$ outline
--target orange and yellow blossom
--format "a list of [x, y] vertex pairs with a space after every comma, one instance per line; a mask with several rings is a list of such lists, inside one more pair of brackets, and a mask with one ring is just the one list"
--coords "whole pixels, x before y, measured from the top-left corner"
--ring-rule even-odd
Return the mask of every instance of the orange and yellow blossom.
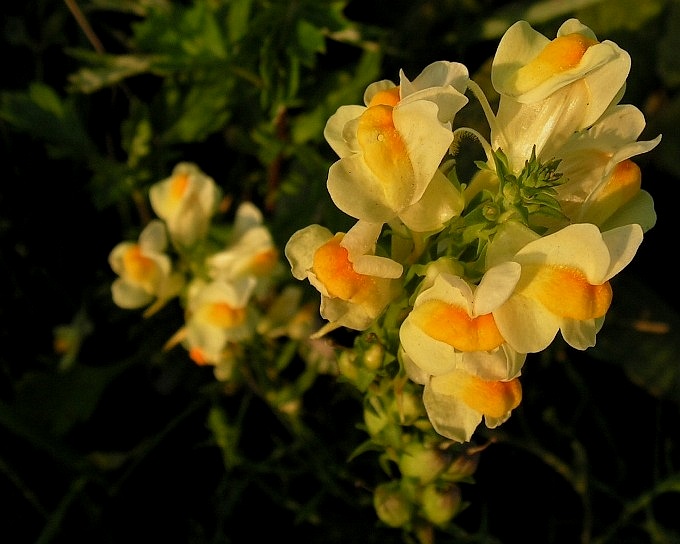
[[298, 279], [307, 279], [321, 294], [320, 314], [330, 322], [316, 333], [316, 337], [342, 326], [356, 330], [364, 330], [377, 318], [400, 291], [401, 283], [399, 279], [403, 270], [402, 265], [388, 258], [375, 255], [376, 243], [382, 229], [382, 224], [359, 221], [346, 233], [333, 234], [327, 229], [318, 225], [311, 225], [293, 234], [286, 245], [285, 254], [290, 263], [293, 276]]
[[208, 272], [211, 278], [230, 282], [246, 276], [254, 276], [258, 281], [257, 291], [264, 291], [269, 287], [274, 275], [282, 271], [282, 264], [279, 259], [279, 252], [268, 228], [263, 224], [264, 220], [261, 211], [253, 204], [249, 202], [244, 202], [237, 208], [231, 241], [225, 249], [210, 256], [206, 261]]
[[219, 280], [208, 282], [196, 280], [188, 288], [184, 344], [192, 360], [198, 364], [218, 366], [230, 357], [229, 345], [249, 338], [255, 333], [256, 318], [254, 311], [248, 304], [255, 285], [255, 278], [247, 277], [234, 282], [227, 282]]
[[[443, 223], [462, 210], [462, 201], [459, 194], [445, 176], [437, 171], [453, 139], [452, 122], [455, 115], [468, 101], [463, 94], [468, 80], [467, 70], [462, 64], [440, 61], [430, 65], [411, 83], [401, 71], [399, 87], [387, 80], [374, 83], [367, 88], [364, 97], [365, 106], [342, 106], [328, 121], [323, 135], [340, 158], [329, 170], [327, 186], [331, 197], [338, 208], [356, 219], [377, 223], [389, 222], [398, 218], [411, 229], [420, 232], [442, 229]], [[438, 203], [436, 212], [419, 202]]]
[[178, 294], [183, 284], [182, 276], [172, 271], [172, 264], [169, 256], [165, 254], [168, 245], [165, 226], [160, 220], [153, 220], [142, 231], [137, 242], [126, 241], [118, 244], [111, 251], [108, 258], [111, 269], [119, 276], [112, 284], [112, 297], [115, 303], [122, 308], [131, 309], [142, 308], [157, 299], [162, 303]]
[[492, 122], [491, 144], [493, 149], [502, 148], [513, 169], [519, 171], [530, 157], [534, 146], [539, 160], [548, 160], [558, 155], [557, 151], [574, 132], [588, 128], [596, 122], [608, 108], [620, 100], [630, 68], [630, 55], [608, 39], [599, 43], [593, 31], [576, 19], [570, 19], [561, 25], [553, 41], [534, 30], [526, 21], [517, 22], [508, 29], [500, 41], [492, 66], [492, 83], [501, 96], [497, 114]]
[[613, 296], [609, 280], [630, 263], [643, 239], [643, 231], [639, 224], [630, 224], [601, 233], [595, 225], [586, 223], [570, 225], [548, 236], [540, 237], [518, 223], [507, 223], [498, 231], [487, 252], [487, 266], [493, 266], [510, 260], [521, 265], [521, 274], [513, 294], [493, 312], [498, 329], [506, 340], [515, 350], [526, 353], [543, 351], [550, 344], [559, 330], [568, 344], [577, 349], [584, 350], [595, 345], [596, 335], [603, 323]]
[[151, 205], [156, 215], [165, 221], [172, 241], [181, 247], [189, 246], [204, 238], [208, 231], [211, 219], [218, 206], [220, 195], [220, 191], [214, 180], [203, 172], [193, 163], [182, 162], [176, 165], [170, 177], [158, 182], [151, 187], [149, 193]]
[[440, 273], [429, 281], [430, 286], [422, 290], [415, 299], [413, 308], [402, 324], [400, 330], [400, 356], [407, 374], [412, 380], [425, 386], [423, 400], [430, 420], [437, 432], [455, 441], [468, 441], [483, 417], [488, 427], [494, 427], [505, 421], [522, 398], [518, 379], [526, 354], [517, 352], [508, 345], [497, 326], [492, 312], [510, 296], [519, 277], [520, 267], [515, 263], [507, 262], [487, 272], [478, 286], [472, 286], [462, 278], [445, 272]]
[[655, 225], [656, 217], [652, 197], [641, 188], [641, 171], [631, 157], [650, 151], [660, 143], [661, 135], [650, 141], [636, 141], [645, 127], [645, 120], [641, 111], [633, 105], [617, 105], [606, 112], [599, 121], [586, 131], [575, 133], [559, 151], [560, 170], [567, 181], [556, 188], [557, 197], [566, 216], [574, 222], [586, 222], [609, 228], [629, 223], [639, 223], [645, 232]]

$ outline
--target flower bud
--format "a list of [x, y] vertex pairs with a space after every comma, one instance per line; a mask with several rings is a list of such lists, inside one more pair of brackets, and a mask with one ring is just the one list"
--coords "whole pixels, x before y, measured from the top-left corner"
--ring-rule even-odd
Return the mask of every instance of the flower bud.
[[358, 369], [356, 363], [356, 353], [345, 350], [342, 351], [338, 357], [338, 369], [341, 375], [354, 384], [358, 378]]
[[480, 452], [479, 450], [472, 453], [464, 453], [455, 458], [443, 473], [442, 478], [447, 481], [454, 482], [466, 480], [472, 476], [475, 472], [479, 462]]
[[444, 471], [448, 464], [449, 459], [446, 453], [438, 449], [426, 446], [419, 442], [412, 442], [406, 445], [399, 458], [398, 462], [401, 473], [404, 477], [415, 478], [422, 484], [426, 484], [435, 480], [440, 473]]
[[399, 486], [399, 482], [393, 481], [378, 485], [374, 493], [373, 501], [375, 509], [379, 519], [391, 527], [399, 527], [403, 526], [410, 521], [412, 506], [408, 498]]
[[442, 526], [449, 522], [456, 515], [460, 508], [462, 499], [460, 488], [453, 484], [449, 484], [443, 487], [439, 486], [434, 483], [429, 483], [423, 490], [421, 497], [422, 512], [424, 517], [435, 525]]
[[364, 351], [362, 360], [364, 365], [367, 370], [375, 371], [381, 368], [383, 361], [384, 354], [384, 350], [383, 346], [377, 343], [373, 343]]
[[405, 389], [398, 393], [393, 405], [397, 412], [397, 420], [403, 425], [411, 425], [420, 417], [426, 413], [422, 402], [422, 392], [409, 389]]

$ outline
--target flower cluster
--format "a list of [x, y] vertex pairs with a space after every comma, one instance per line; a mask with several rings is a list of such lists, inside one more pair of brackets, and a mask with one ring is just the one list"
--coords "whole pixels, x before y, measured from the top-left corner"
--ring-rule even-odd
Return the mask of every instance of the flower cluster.
[[[646, 123], [640, 110], [621, 103], [630, 66], [630, 56], [612, 41], [599, 41], [592, 30], [573, 18], [561, 26], [552, 41], [521, 21], [511, 26], [502, 38], [492, 63], [491, 80], [500, 97], [496, 112], [462, 63], [439, 61], [428, 66], [412, 81], [401, 71], [398, 85], [385, 79], [366, 88], [363, 105], [342, 106], [328, 120], [324, 135], [340, 159], [329, 168], [327, 188], [337, 208], [357, 221], [347, 233], [333, 233], [315, 224], [294, 233], [284, 249], [295, 279], [306, 280], [321, 293], [321, 316], [327, 321], [316, 337], [343, 326], [369, 335], [386, 353], [373, 372], [356, 382], [365, 392], [383, 381], [406, 379], [422, 387], [422, 400], [429, 421], [438, 434], [456, 443], [468, 443], [482, 420], [489, 429], [504, 423], [522, 400], [520, 377], [527, 354], [545, 351], [559, 333], [567, 344], [581, 351], [594, 346], [613, 297], [610, 280], [632, 261], [646, 231], [653, 227], [656, 218], [651, 196], [641, 188], [640, 169], [631, 158], [654, 148], [660, 140], [637, 141]], [[481, 104], [488, 123], [488, 132], [456, 124], [456, 115], [468, 102], [468, 93]], [[468, 136], [478, 141], [486, 160], [476, 162], [469, 179], [462, 179], [464, 156], [458, 153], [460, 140]]]
[[175, 297], [180, 301], [185, 315], [185, 324], [168, 342], [166, 347], [182, 344], [195, 364], [212, 366], [216, 377], [223, 381], [231, 378], [245, 343], [258, 339], [283, 336], [299, 339], [308, 337], [313, 329], [315, 308], [301, 306], [303, 291], [296, 285], [279, 290], [279, 282], [285, 271], [278, 249], [259, 209], [250, 202], [242, 202], [235, 211], [233, 223], [225, 227], [213, 221], [223, 199], [219, 186], [193, 163], [182, 162], [177, 165], [169, 177], [152, 185], [149, 192], [150, 205], [158, 217], [147, 224], [136, 241], [124, 241], [115, 246], [109, 256], [110, 267], [118, 276], [112, 285], [112, 298], [119, 307], [130, 309], [146, 307], [145, 316], [150, 316]]

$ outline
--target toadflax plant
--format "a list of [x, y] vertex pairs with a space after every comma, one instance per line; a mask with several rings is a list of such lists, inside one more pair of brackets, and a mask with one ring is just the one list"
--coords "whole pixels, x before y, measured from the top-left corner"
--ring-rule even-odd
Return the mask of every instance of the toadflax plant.
[[[145, 228], [137, 242], [123, 242], [110, 253], [111, 268], [120, 276], [113, 285], [113, 301], [125, 308], [145, 308], [148, 315], [177, 296], [185, 312], [185, 325], [168, 341], [168, 347], [182, 345], [196, 364], [213, 366], [218, 381], [252, 387], [276, 408], [294, 417], [314, 374], [331, 373], [352, 384], [362, 396], [364, 443], [356, 445], [354, 456], [377, 452], [386, 477], [372, 489], [374, 507], [380, 521], [426, 543], [433, 542], [437, 529], [446, 530], [465, 505], [460, 483], [471, 483], [485, 442], [477, 437], [480, 424], [491, 430], [505, 423], [522, 401], [521, 374], [528, 355], [546, 350], [558, 336], [578, 351], [594, 346], [614, 296], [610, 280], [630, 263], [656, 219], [652, 197], [641, 188], [641, 173], [633, 158], [654, 148], [661, 140], [637, 141], [646, 123], [642, 113], [632, 105], [620, 104], [630, 68], [630, 56], [612, 41], [599, 41], [590, 28], [570, 18], [551, 41], [522, 20], [510, 27], [501, 39], [492, 64], [491, 80], [500, 97], [496, 112], [462, 63], [434, 61], [412, 80], [400, 71], [398, 82], [380, 80], [366, 87], [363, 105], [342, 105], [327, 121], [323, 136], [339, 158], [328, 170], [327, 189], [336, 208], [357, 221], [345, 232], [335, 232], [315, 223], [293, 233], [283, 251], [292, 275], [290, 279], [259, 209], [249, 202], [241, 203], [226, 236], [211, 224], [221, 201], [218, 187], [194, 164], [180, 163], [170, 177], [151, 187], [151, 204], [158, 217]], [[292, 387], [282, 387], [267, 369], [267, 385], [259, 384], [250, 346], [285, 337], [305, 343], [301, 356], [313, 371]], [[489, 134], [458, 124], [456, 115], [473, 101], [482, 106]], [[477, 142], [485, 159], [467, 164], [459, 144], [464, 137]], [[309, 282], [320, 294], [318, 307], [305, 306], [296, 280]], [[331, 342], [340, 328], [355, 331], [351, 348]]]
[[[501, 99], [495, 113], [463, 64], [435, 61], [411, 82], [402, 71], [398, 84], [382, 80], [367, 87], [363, 106], [343, 106], [327, 121], [325, 137], [340, 159], [329, 168], [327, 188], [336, 207], [358, 221], [347, 233], [332, 234], [316, 224], [294, 233], [284, 248], [295, 278], [308, 280], [321, 294], [321, 316], [329, 322], [314, 334], [321, 337], [339, 326], [360, 330], [353, 350], [344, 356], [344, 374], [366, 394], [366, 432], [399, 467], [397, 478], [375, 491], [377, 515], [390, 525], [415, 529], [426, 542], [429, 528], [452, 520], [462, 503], [455, 482], [462, 476], [450, 467], [475, 451], [471, 442], [481, 421], [490, 429], [503, 424], [522, 401], [521, 374], [527, 354], [544, 351], [559, 333], [569, 345], [581, 351], [594, 346], [613, 297], [610, 280], [633, 260], [645, 232], [656, 223], [652, 197], [641, 188], [641, 174], [631, 158], [654, 148], [660, 140], [637, 142], [645, 121], [635, 106], [619, 104], [630, 68], [630, 56], [612, 41], [598, 41], [592, 30], [573, 18], [561, 26], [552, 41], [521, 21], [510, 27], [502, 38], [493, 61], [491, 80]], [[483, 149], [487, 160], [476, 162], [476, 174], [462, 180], [456, 141], [465, 136], [474, 136]], [[467, 92], [481, 103], [488, 122], [490, 138], [456, 123], [456, 113], [468, 105]], [[425, 420], [414, 397], [421, 397]]]

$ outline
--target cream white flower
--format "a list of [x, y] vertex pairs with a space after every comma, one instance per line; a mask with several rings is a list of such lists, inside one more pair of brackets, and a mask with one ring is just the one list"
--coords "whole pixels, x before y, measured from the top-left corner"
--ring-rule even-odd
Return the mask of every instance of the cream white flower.
[[109, 264], [113, 271], [119, 276], [112, 284], [112, 296], [115, 303], [122, 308], [133, 309], [146, 306], [157, 299], [162, 303], [178, 294], [183, 284], [182, 276], [172, 271], [172, 263], [169, 256], [165, 253], [168, 244], [165, 226], [160, 220], [153, 220], [142, 231], [137, 242], [126, 241], [117, 244], [109, 254]]
[[593, 31], [576, 19], [569, 19], [559, 28], [556, 38], [552, 41], [535, 30], [525, 21], [517, 22], [509, 28], [500, 41], [492, 66], [492, 83], [501, 96], [496, 122], [492, 124], [491, 147], [503, 149], [513, 169], [520, 170], [535, 146], [537, 158], [544, 160], [554, 158], [556, 152], [575, 131], [584, 129], [595, 123], [608, 108], [620, 100], [630, 68], [630, 55], [608, 39], [599, 43]]
[[642, 227], [634, 223], [601, 233], [595, 225], [585, 223], [570, 225], [550, 235], [541, 237], [517, 223], [506, 223], [498, 232], [488, 248], [486, 265], [493, 266], [510, 260], [521, 265], [521, 274], [513, 294], [492, 313], [502, 337], [516, 350], [525, 353], [538, 352], [547, 348], [559, 330], [565, 341], [574, 348], [583, 350], [595, 345], [596, 335], [601, 327], [612, 300], [612, 291], [609, 280], [630, 263], [643, 239]]
[[516, 353], [506, 342], [497, 327], [492, 312], [510, 297], [519, 278], [520, 266], [514, 262], [505, 262], [487, 272], [478, 287], [472, 286], [461, 277], [443, 273], [435, 277], [430, 287], [422, 291], [415, 300], [413, 308], [402, 324], [399, 333], [401, 345], [411, 361], [428, 376], [445, 374], [455, 369], [461, 369], [488, 380], [500, 380], [512, 378], [518, 375], [525, 358], [524, 354]]
[[249, 202], [244, 202], [237, 208], [231, 242], [225, 249], [210, 256], [206, 262], [209, 276], [214, 279], [218, 279], [229, 282], [250, 275], [257, 278], [259, 287], [266, 289], [272, 276], [283, 270], [282, 264], [279, 260], [279, 252], [269, 230], [265, 225], [262, 213], [255, 205]]
[[[459, 194], [438, 168], [453, 139], [451, 124], [455, 115], [468, 101], [463, 94], [468, 80], [467, 68], [460, 64], [441, 61], [431, 64], [412, 82], [400, 71], [400, 86], [386, 80], [375, 83], [368, 87], [364, 96], [365, 106], [342, 106], [328, 121], [324, 133], [328, 142], [340, 158], [329, 170], [327, 186], [331, 197], [338, 208], [354, 218], [376, 223], [384, 223], [399, 218], [408, 227], [420, 232], [441, 229], [444, 222], [460, 212], [462, 201]], [[430, 203], [438, 202], [437, 212], [428, 214], [423, 206], [418, 207], [418, 202], [424, 198]]]
[[176, 165], [171, 176], [153, 185], [149, 193], [151, 205], [156, 215], [165, 221], [173, 243], [181, 247], [190, 246], [205, 237], [208, 231], [211, 219], [217, 207], [220, 196], [220, 191], [213, 179], [205, 174], [193, 163], [182, 162]]
[[[487, 428], [494, 428], [507, 421], [514, 409], [522, 402], [522, 388], [518, 377], [505, 380], [486, 379], [462, 369], [454, 369], [446, 373], [435, 376], [428, 376], [424, 378], [423, 402], [429, 419], [435, 431], [449, 439], [459, 442], [468, 442], [483, 419]], [[407, 371], [417, 367], [402, 350], [400, 357]]]
[[253, 310], [248, 304], [255, 285], [255, 278], [247, 277], [234, 282], [215, 281], [207, 282], [197, 280], [191, 284], [187, 294], [186, 327], [185, 344], [191, 358], [198, 364], [220, 365], [226, 359], [230, 358], [229, 344], [241, 342], [251, 337], [255, 331], [256, 317]]
[[560, 170], [567, 181], [556, 188], [562, 210], [572, 221], [597, 224], [603, 230], [633, 222], [641, 225], [645, 232], [655, 225], [656, 216], [651, 196], [641, 189], [641, 170], [630, 158], [652, 150], [661, 141], [661, 135], [650, 141], [636, 141], [645, 127], [645, 119], [639, 109], [631, 105], [617, 105], [606, 112], [604, 116], [588, 130], [574, 133], [559, 151]]
[[319, 336], [341, 326], [357, 330], [364, 330], [378, 317], [393, 298], [400, 292], [400, 279], [403, 269], [402, 265], [388, 258], [375, 255], [377, 239], [383, 229], [381, 224], [359, 221], [346, 233], [333, 234], [327, 229], [318, 225], [311, 225], [295, 232], [286, 245], [285, 254], [290, 263], [293, 276], [298, 279], [307, 279], [321, 294], [320, 314], [330, 322], [314, 335]]

